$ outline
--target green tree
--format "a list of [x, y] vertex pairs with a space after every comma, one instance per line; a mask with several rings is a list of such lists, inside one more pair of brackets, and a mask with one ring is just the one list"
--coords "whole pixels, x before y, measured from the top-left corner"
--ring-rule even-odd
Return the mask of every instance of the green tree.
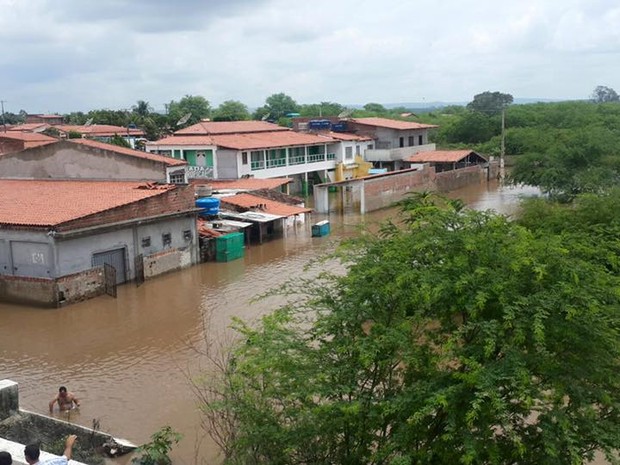
[[618, 102], [620, 101], [620, 97], [615, 90], [609, 87], [605, 86], [597, 86], [594, 90], [591, 97], [594, 102], [597, 103]]
[[149, 115], [152, 110], [152, 109], [148, 102], [143, 100], [138, 100], [136, 104], [132, 108], [133, 112], [137, 115], [141, 117], [145, 117]]
[[467, 108], [473, 111], [480, 112], [489, 115], [498, 114], [509, 105], [513, 102], [513, 97], [512, 95], [499, 92], [495, 92], [485, 91], [485, 92], [475, 95], [472, 101], [467, 106]]
[[524, 463], [572, 465], [587, 462], [598, 449], [612, 460], [620, 445], [620, 347], [618, 335], [620, 312], [619, 278], [599, 260], [600, 244], [589, 235], [540, 235], [491, 212], [463, 211], [461, 203], [419, 194], [404, 203], [401, 221], [384, 225], [379, 234], [368, 234], [348, 243], [339, 253], [347, 268], [346, 276], [324, 274], [290, 288], [289, 303], [263, 319], [258, 327], [235, 323], [243, 338], [232, 353], [216, 395], [204, 406], [208, 416], [228, 419], [227, 463], [274, 464], [313, 463], [338, 464], [505, 464]]
[[[211, 117], [211, 108], [209, 102], [202, 96], [185, 95], [181, 100], [177, 102], [173, 100], [167, 105], [168, 118], [170, 126], [176, 129], [198, 123], [200, 120]], [[187, 120], [178, 125], [178, 123], [186, 116]]]
[[228, 100], [219, 105], [214, 114], [214, 121], [242, 121], [251, 119], [251, 116], [246, 105], [238, 101]]
[[363, 108], [367, 112], [377, 114], [382, 115], [380, 114], [384, 114], [388, 111], [387, 110], [384, 106], [378, 103], [366, 103]]
[[115, 145], [122, 147], [128, 148], [132, 148], [129, 142], [121, 136], [117, 134], [114, 134], [111, 138], [109, 142], [110, 144]]
[[288, 113], [299, 112], [299, 106], [293, 98], [283, 93], [277, 93], [266, 98], [265, 105], [257, 110], [254, 115], [255, 120], [265, 118], [270, 120], [277, 121], [281, 118], [286, 116]]
[[304, 117], [318, 117], [337, 116], [345, 110], [344, 106], [340, 104], [332, 102], [321, 102], [318, 104], [309, 104], [301, 105], [299, 109], [300, 115]]

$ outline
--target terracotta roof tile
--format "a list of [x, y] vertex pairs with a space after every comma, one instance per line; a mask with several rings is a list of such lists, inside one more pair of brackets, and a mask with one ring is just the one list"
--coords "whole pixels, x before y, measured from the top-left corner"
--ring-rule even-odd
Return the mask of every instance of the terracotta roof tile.
[[372, 117], [366, 118], [353, 118], [352, 121], [358, 124], [401, 130], [424, 129], [435, 128], [439, 126], [428, 124], [396, 120], [386, 118]]
[[[221, 202], [248, 210], [256, 209], [258, 211], [272, 215], [285, 216], [287, 217], [305, 213], [310, 213], [312, 210], [308, 208], [295, 206], [286, 204], [261, 197], [245, 193], [241, 193], [233, 196], [222, 197], [220, 198]], [[264, 207], [258, 208], [259, 205]]]
[[176, 187], [172, 185], [159, 185], [152, 189], [144, 188], [147, 183], [139, 182], [104, 181], [16, 180], [0, 179], [0, 224], [9, 225], [52, 227], [66, 222], [159, 195]]
[[486, 160], [483, 156], [471, 150], [457, 150], [449, 151], [445, 150], [443, 151], [440, 150], [436, 151], [426, 151], [415, 154], [404, 159], [403, 161], [414, 163], [429, 163], [433, 162], [440, 163], [447, 163], [451, 162], [455, 163], [473, 153]]
[[45, 142], [49, 143], [59, 141], [56, 138], [48, 136], [44, 134], [31, 132], [10, 131], [5, 133], [0, 131], [0, 138], [16, 140], [27, 142]]
[[140, 158], [162, 163], [169, 166], [174, 166], [187, 165], [186, 161], [152, 153], [141, 151], [93, 140], [89, 139], [69, 139], [68, 142], [93, 148], [112, 152], [128, 156]]
[[206, 135], [262, 132], [283, 131], [287, 131], [290, 129], [275, 124], [264, 121], [239, 121], [223, 122], [203, 121], [186, 128], [176, 131], [174, 135]]
[[137, 136], [144, 136], [144, 132], [140, 129], [132, 129], [125, 127], [110, 125], [102, 125], [94, 124], [89, 126], [81, 125], [53, 125], [53, 127], [63, 132], [67, 133], [72, 131], [77, 132], [83, 135], [93, 137], [110, 137], [116, 134], [122, 136], [126, 135]]
[[7, 126], [8, 131], [13, 131], [34, 132], [38, 132], [45, 129], [49, 127], [49, 124], [45, 123], [25, 123], [12, 126]]
[[153, 142], [147, 142], [146, 146], [153, 149], [157, 149], [160, 147], [189, 146], [198, 146], [202, 147], [207, 146], [211, 146], [215, 147], [215, 143], [212, 137], [210, 136], [188, 135], [190, 136], [169, 136]]
[[339, 132], [329, 131], [325, 133], [319, 133], [319, 136], [324, 136], [333, 139], [344, 141], [372, 141], [373, 138], [366, 136], [349, 133], [343, 132]]

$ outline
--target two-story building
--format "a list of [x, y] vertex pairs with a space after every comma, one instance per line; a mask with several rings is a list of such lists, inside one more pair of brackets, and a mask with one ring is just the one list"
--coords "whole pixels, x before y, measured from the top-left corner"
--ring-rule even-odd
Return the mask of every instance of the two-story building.
[[269, 178], [287, 177], [292, 179], [291, 186], [293, 192], [303, 192], [309, 183], [333, 180], [336, 164], [342, 161], [335, 153], [339, 152], [343, 158], [347, 152], [341, 149], [341, 141], [326, 135], [299, 133], [270, 123], [259, 121], [240, 121], [236, 122], [203, 122], [177, 132], [172, 136], [146, 144], [146, 150], [178, 159], [187, 160], [190, 178], [237, 179], [244, 177]]
[[366, 118], [351, 118], [346, 121], [346, 131], [374, 139], [374, 147], [366, 149], [364, 153], [364, 159], [378, 168], [386, 168], [391, 171], [406, 168], [409, 164], [403, 160], [417, 153], [435, 150], [435, 144], [429, 142], [429, 131], [438, 126], [427, 124], [374, 117]]

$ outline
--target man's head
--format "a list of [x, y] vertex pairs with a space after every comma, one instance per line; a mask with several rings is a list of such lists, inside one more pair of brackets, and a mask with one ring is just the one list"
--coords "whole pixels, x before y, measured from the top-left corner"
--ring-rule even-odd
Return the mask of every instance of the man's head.
[[12, 463], [12, 457], [10, 453], [5, 451], [0, 451], [0, 465], [11, 465]]
[[59, 389], [59, 396], [62, 397], [66, 397], [67, 393], [67, 388], [65, 386], [61, 386]]
[[33, 464], [37, 462], [39, 458], [40, 453], [40, 449], [38, 444], [30, 444], [25, 447], [24, 451], [24, 455], [26, 460], [29, 464]]

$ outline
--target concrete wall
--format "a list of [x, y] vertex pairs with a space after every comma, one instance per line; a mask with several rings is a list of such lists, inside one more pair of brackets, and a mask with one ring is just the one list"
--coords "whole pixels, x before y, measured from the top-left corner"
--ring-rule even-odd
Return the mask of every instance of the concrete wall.
[[241, 154], [235, 150], [218, 149], [215, 153], [214, 161], [215, 167], [215, 179], [236, 179], [245, 174], [250, 174], [251, 170], [250, 166], [250, 151], [248, 151], [248, 164], [241, 166]]
[[106, 150], [97, 149], [66, 142], [60, 142], [0, 157], [0, 173], [5, 177], [50, 179], [61, 178], [96, 179], [138, 180], [162, 181], [166, 179], [165, 165], [161, 162], [119, 154]]
[[16, 382], [6, 379], [0, 381], [0, 421], [2, 421], [19, 411], [19, 396], [18, 385]]
[[164, 251], [144, 257], [144, 271], [145, 279], [149, 279], [161, 274], [187, 267], [192, 264], [191, 250], [188, 248], [182, 250], [177, 249]]
[[486, 182], [488, 177], [486, 169], [479, 165], [465, 168], [437, 173], [435, 181], [436, 185], [436, 189], [442, 192], [446, 192], [474, 184], [478, 184], [482, 182]]

